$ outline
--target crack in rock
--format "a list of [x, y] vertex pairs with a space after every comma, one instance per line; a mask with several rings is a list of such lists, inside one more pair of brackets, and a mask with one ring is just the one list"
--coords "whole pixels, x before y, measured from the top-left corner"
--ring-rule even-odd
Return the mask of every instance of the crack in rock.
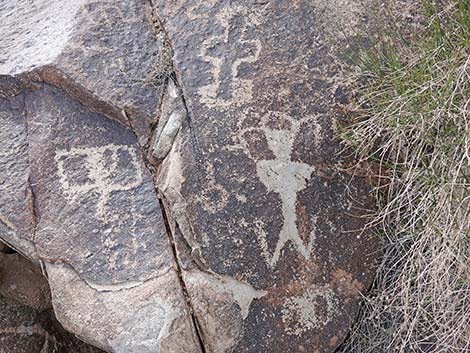
[[[8, 177], [0, 179], [0, 201], [0, 236], [20, 249], [29, 239], [47, 274], [58, 318], [68, 330], [111, 353], [236, 353], [303, 351], [332, 352], [357, 313], [360, 293], [348, 290], [354, 282], [365, 288], [371, 283], [377, 242], [351, 235], [365, 223], [350, 195], [365, 209], [370, 203], [369, 186], [334, 167], [342, 160], [335, 140], [331, 93], [341, 81], [340, 64], [324, 40], [321, 11], [326, 10], [329, 24], [334, 9], [323, 1], [298, 0], [294, 4], [271, 1], [191, 1], [137, 0], [118, 2], [81, 0], [64, 4], [57, 0], [20, 1], [0, 5], [0, 18], [7, 24], [6, 31], [17, 36], [16, 41], [0, 37], [0, 83], [0, 120], [5, 128], [0, 133], [0, 159]], [[360, 7], [354, 6], [351, 23], [355, 25]], [[15, 199], [18, 189], [25, 190], [20, 201]], [[12, 22], [19, 14], [23, 21]]]

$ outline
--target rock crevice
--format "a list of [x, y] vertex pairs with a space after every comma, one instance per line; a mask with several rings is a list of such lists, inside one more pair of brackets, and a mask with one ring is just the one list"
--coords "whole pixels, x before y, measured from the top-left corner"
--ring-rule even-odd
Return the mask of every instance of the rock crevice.
[[179, 281], [187, 304], [193, 325], [194, 326], [201, 352], [202, 353], [208, 353], [205, 347], [204, 339], [204, 335], [191, 299], [191, 295], [189, 293], [188, 288], [185, 282], [183, 270], [178, 257], [177, 250], [177, 245], [174, 237], [169, 225], [169, 220], [168, 220], [163, 202], [160, 202], [162, 213], [172, 250], [173, 257], [175, 262]]
[[[187, 124], [190, 132], [194, 135], [188, 108], [187, 108], [182, 86], [179, 80], [179, 76], [173, 62], [173, 47], [170, 39], [156, 10], [155, 4], [152, 0], [148, 0], [151, 7], [151, 14], [155, 27], [155, 32], [161, 35], [161, 40], [168, 56], [165, 69], [167, 72], [164, 92], [171, 97], [167, 97], [170, 101], [169, 105], [172, 106], [164, 109], [164, 94], [162, 97], [158, 111], [159, 115], [148, 139], [148, 150], [143, 152], [149, 157], [161, 162], [166, 157], [173, 146], [176, 136], [180, 132], [183, 119]], [[167, 214], [165, 205], [163, 200], [165, 193], [160, 190], [158, 185], [159, 175], [161, 168], [154, 169], [147, 164], [147, 168], [154, 173], [154, 181], [157, 192], [162, 194], [160, 197], [160, 207], [165, 226], [172, 252], [180, 284], [187, 303], [188, 307], [202, 353], [207, 353], [204, 342], [204, 334], [191, 300], [191, 296], [188, 291], [184, 278], [184, 269], [180, 262], [178, 254], [176, 239], [170, 224], [174, 224], [177, 228], [177, 221], [169, 219]], [[169, 125], [172, 125], [169, 132], [165, 131]], [[154, 147], [152, 148], [150, 142], [154, 140]], [[163, 116], [166, 112], [169, 116]], [[195, 135], [194, 140], [197, 142]], [[171, 109], [170, 111], [163, 111]]]

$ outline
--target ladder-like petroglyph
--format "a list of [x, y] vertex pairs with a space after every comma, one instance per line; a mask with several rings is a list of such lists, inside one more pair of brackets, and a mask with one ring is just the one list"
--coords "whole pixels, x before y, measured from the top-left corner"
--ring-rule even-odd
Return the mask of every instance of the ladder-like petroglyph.
[[328, 288], [319, 287], [307, 290], [303, 295], [291, 297], [285, 300], [282, 310], [282, 319], [287, 328], [286, 332], [290, 335], [300, 336], [309, 330], [318, 329], [327, 325], [333, 318], [337, 314], [339, 301], [337, 296], [334, 291]]
[[112, 192], [129, 191], [141, 185], [143, 181], [143, 171], [139, 162], [136, 148], [128, 145], [120, 145], [110, 144], [99, 147], [75, 147], [68, 150], [58, 150], [55, 155], [55, 160], [57, 164], [57, 172], [63, 192], [70, 201], [74, 202], [88, 193], [93, 192], [98, 193], [98, 200], [96, 204], [96, 211], [99, 218], [106, 221], [106, 205]]

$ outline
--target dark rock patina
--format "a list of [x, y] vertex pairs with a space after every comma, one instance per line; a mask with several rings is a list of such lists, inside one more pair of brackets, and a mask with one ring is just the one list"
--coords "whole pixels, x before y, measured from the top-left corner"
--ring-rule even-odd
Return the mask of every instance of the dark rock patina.
[[11, 244], [19, 251], [30, 258], [35, 258], [34, 245], [32, 241], [35, 224], [33, 197], [29, 181], [29, 163], [26, 122], [23, 113], [23, 101], [20, 96], [7, 98], [0, 95], [0, 183], [1, 187], [0, 200], [0, 239], [4, 242]]
[[339, 155], [340, 147], [333, 137], [334, 119], [331, 109], [338, 71], [329, 48], [320, 41], [317, 7], [309, 1], [282, 2], [226, 1], [210, 1], [196, 2], [181, 0], [174, 2], [156, 1], [157, 12], [173, 47], [175, 68], [187, 108], [187, 117], [163, 166], [159, 179], [159, 186], [172, 220], [185, 280], [200, 327], [200, 332], [208, 352], [331, 352], [340, 343], [356, 313], [361, 291], [368, 287], [373, 277], [374, 252], [379, 244], [357, 232], [365, 225], [358, 207], [371, 206], [365, 181], [340, 170], [345, 161]]
[[31, 179], [38, 219], [35, 241], [38, 252], [45, 261], [69, 263], [88, 283], [113, 284], [130, 281], [144, 281], [166, 271], [171, 262], [171, 255], [160, 210], [151, 178], [143, 163], [135, 135], [131, 130], [112, 120], [91, 112], [56, 89], [45, 87], [44, 89], [26, 93], [25, 97], [28, 125], [30, 158], [32, 162]]
[[[122, 2], [34, 0], [0, 4], [0, 159], [0, 239], [38, 263], [47, 274], [57, 319], [70, 331], [108, 352], [225, 353], [332, 352], [340, 344], [357, 312], [360, 296], [371, 282], [378, 243], [358, 231], [364, 227], [363, 207], [370, 207], [367, 182], [345, 171], [350, 161], [340, 155], [340, 147], [334, 137], [335, 121], [332, 109], [336, 100], [345, 100], [338, 82], [342, 79], [336, 57], [324, 42], [327, 28], [355, 26], [361, 10], [357, 3], [320, 0], [272, 1], [185, 0], [144, 2], [136, 0]], [[161, 210], [155, 186], [165, 206]]]
[[158, 101], [159, 89], [146, 83], [150, 77], [158, 75], [158, 61], [161, 57], [161, 42], [155, 34], [149, 16], [150, 7], [141, 1], [127, 1], [112, 3], [101, 1], [79, 0], [75, 1], [46, 0], [3, 2], [0, 6], [1, 25], [0, 54], [0, 74], [20, 77], [28, 81], [45, 81], [62, 88], [73, 98], [88, 106], [93, 110], [117, 120], [128, 120], [122, 113], [123, 108], [127, 112], [140, 138], [145, 139], [148, 134], [148, 126], [153, 120]]
[[139, 0], [113, 4], [106, 1], [37, 1], [32, 2], [1, 3], [0, 8], [2, 35], [0, 39], [0, 102], [1, 136], [0, 169], [1, 175], [0, 238], [40, 265], [47, 274], [57, 318], [69, 330], [99, 347], [111, 352], [178, 352], [199, 353], [200, 349], [180, 282], [151, 174], [142, 157], [142, 146], [147, 143], [158, 102], [160, 87], [146, 81], [157, 76], [163, 47], [149, 15], [150, 8]]

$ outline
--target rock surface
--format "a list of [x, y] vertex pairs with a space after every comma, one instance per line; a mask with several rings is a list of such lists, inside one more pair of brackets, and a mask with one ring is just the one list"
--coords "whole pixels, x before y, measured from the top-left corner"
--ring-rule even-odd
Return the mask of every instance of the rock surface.
[[82, 342], [63, 329], [55, 318], [52, 310], [51, 299], [48, 285], [40, 270], [30, 262], [9, 248], [0, 246], [0, 353], [96, 353], [103, 352]]
[[370, 203], [367, 184], [360, 178], [341, 171], [348, 162], [339, 156], [340, 147], [334, 139], [334, 117], [330, 108], [336, 103], [331, 97], [338, 87], [339, 73], [332, 53], [315, 29], [321, 27], [319, 7], [309, 1], [282, 2], [278, 1], [207, 1], [195, 3], [183, 0], [171, 2], [156, 0], [157, 13], [173, 47], [175, 71], [183, 92], [188, 118], [163, 165], [159, 178], [159, 187], [172, 220], [184, 279], [199, 325], [202, 338], [208, 352], [331, 352], [342, 341], [356, 312], [360, 293], [367, 288], [373, 276], [372, 266], [378, 243], [359, 234], [364, 225], [359, 208]]
[[119, 2], [80, 0], [75, 1], [43, 0], [3, 2], [0, 6], [2, 20], [0, 26], [2, 37], [0, 41], [0, 56], [1, 74], [24, 78], [29, 81], [45, 81], [63, 89], [73, 98], [88, 106], [93, 110], [112, 118], [126, 122], [127, 118], [120, 113], [123, 109], [127, 112], [141, 138], [146, 137], [148, 127], [154, 116], [158, 101], [158, 89], [145, 83], [151, 75], [157, 75], [156, 68], [162, 52], [161, 42], [156, 36], [148, 18], [149, 8], [140, 1], [131, 1]]
[[346, 0], [347, 9], [322, 1], [193, 1], [133, 0], [124, 2], [36, 0], [0, 4], [0, 181], [0, 239], [42, 266], [47, 274], [56, 316], [65, 328], [108, 352], [223, 353], [332, 352], [341, 342], [357, 312], [360, 297], [371, 282], [379, 243], [359, 232], [365, 223], [362, 209], [371, 205], [366, 181], [345, 171], [351, 161], [340, 155], [340, 146], [334, 138], [335, 118], [332, 108], [343, 96], [340, 85], [341, 71], [335, 55], [324, 41], [331, 22], [346, 29], [360, 20], [360, 8]]
[[0, 9], [3, 36], [0, 42], [1, 145], [0, 162], [1, 185], [0, 238], [42, 266], [48, 274], [56, 316], [66, 328], [102, 349], [113, 352], [200, 352], [199, 344], [180, 283], [152, 177], [143, 160], [141, 146], [146, 143], [158, 103], [159, 87], [144, 82], [158, 62], [162, 48], [142, 2], [133, 1], [116, 4], [106, 1], [35, 1], [33, 5], [21, 1], [10, 4], [2, 3]]

